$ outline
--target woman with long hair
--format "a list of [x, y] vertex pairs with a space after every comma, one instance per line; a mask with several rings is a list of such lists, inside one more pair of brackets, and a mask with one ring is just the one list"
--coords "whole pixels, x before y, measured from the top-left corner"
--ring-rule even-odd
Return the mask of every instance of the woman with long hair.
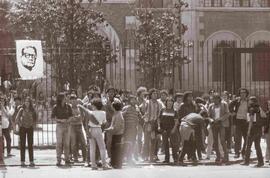
[[35, 166], [34, 162], [33, 143], [33, 136], [35, 125], [36, 127], [37, 116], [36, 112], [33, 106], [32, 101], [30, 97], [27, 97], [24, 102], [23, 106], [22, 107], [19, 111], [16, 117], [16, 122], [18, 123], [19, 127], [20, 147], [21, 162], [21, 166], [26, 166], [25, 161], [26, 137], [27, 139], [29, 155], [30, 166], [33, 167]]
[[[11, 156], [11, 137], [10, 133], [11, 125], [11, 117], [14, 112], [14, 110], [12, 106], [10, 104], [7, 98], [5, 97], [6, 98], [1, 98], [0, 101], [1, 109], [0, 107], [2, 119], [2, 132], [3, 136], [5, 139], [6, 140], [7, 154], [8, 157]], [[3, 150], [4, 152], [4, 149]]]

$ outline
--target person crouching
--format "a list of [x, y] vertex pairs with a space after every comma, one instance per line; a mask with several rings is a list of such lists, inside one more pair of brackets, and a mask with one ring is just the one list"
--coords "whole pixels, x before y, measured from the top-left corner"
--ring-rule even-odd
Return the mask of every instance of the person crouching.
[[191, 113], [186, 116], [181, 120], [180, 129], [179, 128], [182, 142], [183, 140], [183, 148], [181, 151], [179, 158], [179, 163], [177, 163], [181, 166], [185, 166], [185, 163], [184, 165], [183, 160], [186, 154], [190, 155], [193, 157], [195, 157], [195, 148], [196, 144], [195, 139], [195, 132], [194, 128], [196, 127], [200, 127], [202, 130], [205, 120], [205, 119], [207, 116], [207, 112], [203, 111], [199, 114], [195, 113]]

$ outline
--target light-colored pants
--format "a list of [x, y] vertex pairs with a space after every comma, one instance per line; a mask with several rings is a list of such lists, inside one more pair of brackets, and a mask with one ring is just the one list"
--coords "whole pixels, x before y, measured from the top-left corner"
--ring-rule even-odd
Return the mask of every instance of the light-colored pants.
[[[214, 142], [212, 129], [210, 125], [208, 125], [207, 130], [208, 130], [207, 145], [207, 151], [206, 149], [207, 155], [206, 154], [207, 158], [210, 158], [211, 153], [213, 148], [213, 144]], [[220, 142], [220, 138], [219, 140], [219, 148], [221, 156], [222, 158], [224, 155], [224, 153]]]
[[96, 162], [96, 145], [97, 143], [100, 152], [101, 162], [102, 160], [102, 165], [105, 166], [106, 162], [106, 151], [105, 144], [101, 128], [90, 128], [90, 131], [91, 137], [89, 141], [90, 141], [90, 155], [91, 163], [92, 167], [97, 167]]
[[70, 141], [69, 124], [65, 123], [57, 123], [56, 130], [56, 139], [57, 143], [56, 145], [57, 161], [60, 162], [61, 162], [61, 156], [64, 150], [65, 161], [69, 161], [69, 155]]
[[270, 159], [270, 130], [269, 133], [266, 134], [266, 142], [267, 146], [265, 155], [265, 159], [269, 161]]

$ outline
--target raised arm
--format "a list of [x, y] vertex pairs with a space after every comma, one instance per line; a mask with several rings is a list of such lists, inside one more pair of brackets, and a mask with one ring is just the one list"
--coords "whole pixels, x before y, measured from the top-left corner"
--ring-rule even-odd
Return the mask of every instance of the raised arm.
[[92, 115], [90, 110], [83, 106], [84, 105], [79, 104], [78, 106], [81, 112], [85, 117], [86, 118], [87, 118], [88, 123], [90, 120], [93, 124], [98, 125], [99, 123], [96, 118]]

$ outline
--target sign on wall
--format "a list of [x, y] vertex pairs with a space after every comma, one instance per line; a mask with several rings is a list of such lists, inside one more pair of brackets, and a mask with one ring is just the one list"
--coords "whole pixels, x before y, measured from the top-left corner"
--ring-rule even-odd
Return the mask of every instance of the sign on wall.
[[19, 73], [20, 76], [22, 80], [32, 80], [36, 79], [41, 78], [44, 76], [43, 67], [43, 57], [41, 41], [37, 40], [16, 40], [16, 51], [17, 65]]

